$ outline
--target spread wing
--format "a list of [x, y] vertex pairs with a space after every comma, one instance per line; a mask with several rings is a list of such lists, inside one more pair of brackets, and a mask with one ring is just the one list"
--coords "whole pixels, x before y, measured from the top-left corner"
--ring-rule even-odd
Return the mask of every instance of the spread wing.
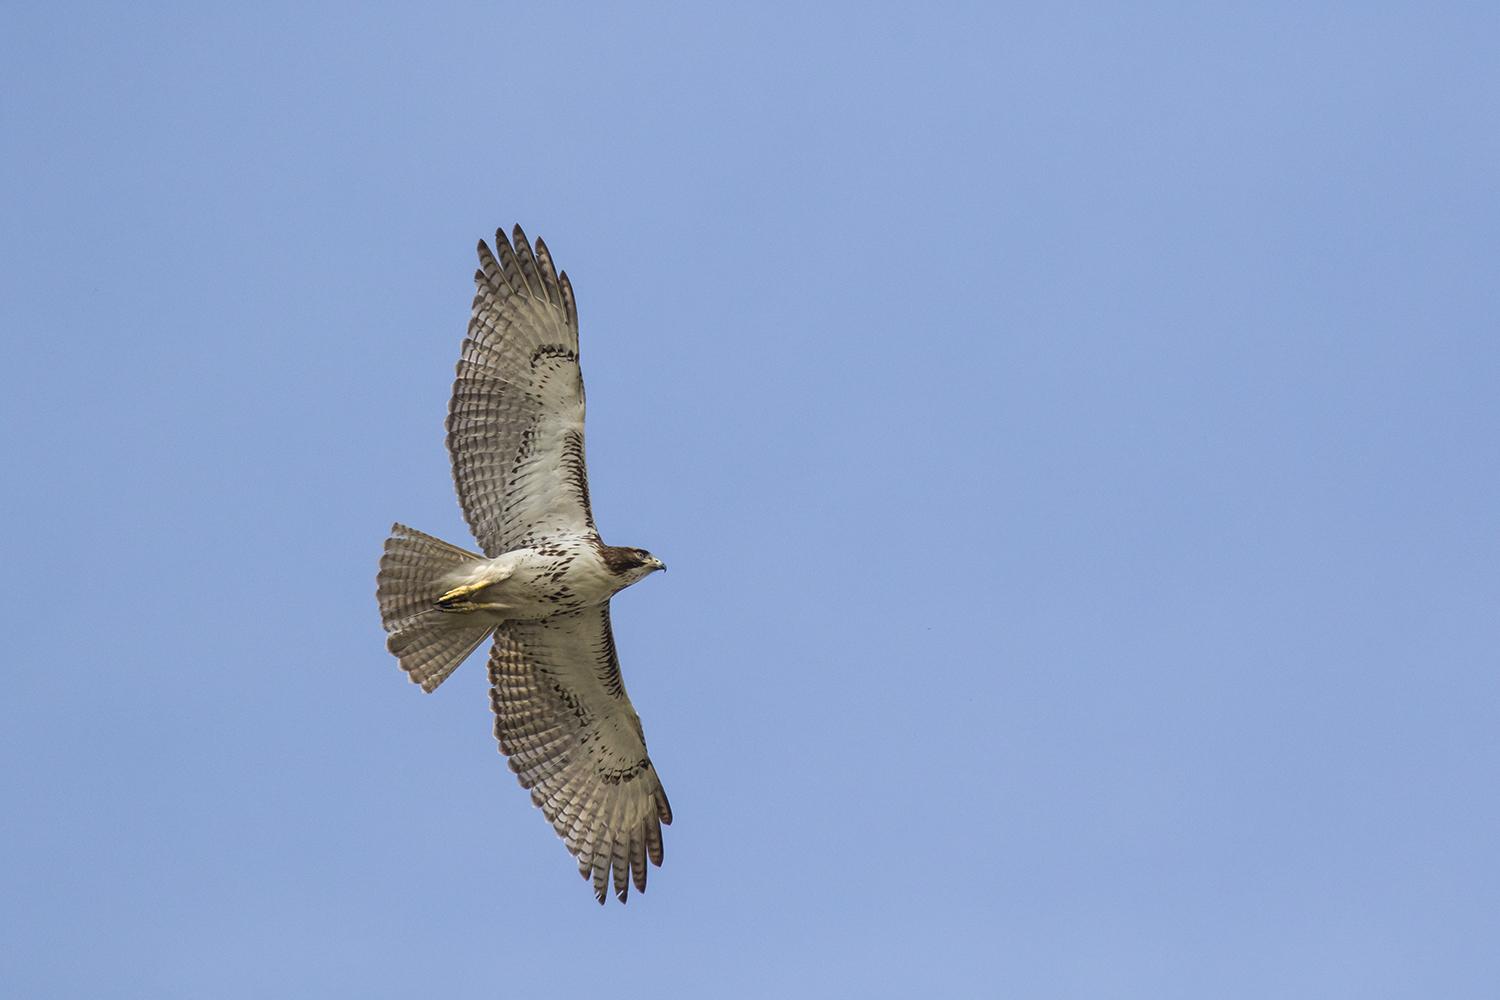
[[476, 293], [449, 409], [447, 439], [459, 501], [469, 525], [485, 554], [491, 557], [552, 534], [593, 530], [584, 457], [584, 391], [578, 361], [578, 326], [575, 298], [565, 273], [559, 275], [542, 240], [536, 240], [534, 253], [519, 225], [515, 228], [513, 244], [497, 231], [494, 254], [482, 240], [478, 247], [481, 268], [475, 273]]
[[496, 736], [509, 764], [579, 862], [580, 873], [592, 881], [596, 897], [602, 905], [613, 872], [614, 893], [624, 903], [632, 880], [638, 891], [646, 890], [647, 860], [659, 867], [663, 856], [661, 824], [671, 822], [670, 806], [647, 751], [640, 722], [623, 687], [606, 604], [538, 621], [499, 626], [489, 663]]

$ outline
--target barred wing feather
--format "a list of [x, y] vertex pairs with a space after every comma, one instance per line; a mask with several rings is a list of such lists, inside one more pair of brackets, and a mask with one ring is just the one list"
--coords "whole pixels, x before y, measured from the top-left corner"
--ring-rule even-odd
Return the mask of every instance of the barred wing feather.
[[490, 666], [496, 737], [518, 778], [578, 860], [581, 874], [592, 881], [597, 900], [603, 903], [612, 877], [614, 894], [624, 902], [631, 884], [644, 892], [647, 880], [646, 861], [659, 866], [663, 857], [661, 824], [671, 824], [671, 808], [647, 751], [640, 722], [622, 685], [607, 604], [539, 621], [507, 624], [497, 628]]
[[481, 240], [478, 249], [481, 267], [475, 274], [476, 291], [447, 418], [447, 441], [457, 493], [468, 524], [486, 554], [491, 557], [549, 535], [593, 529], [584, 458], [584, 390], [578, 362], [578, 321], [573, 291], [565, 273], [557, 273], [545, 244], [538, 238], [534, 250], [518, 225], [511, 241], [497, 231], [494, 252]]

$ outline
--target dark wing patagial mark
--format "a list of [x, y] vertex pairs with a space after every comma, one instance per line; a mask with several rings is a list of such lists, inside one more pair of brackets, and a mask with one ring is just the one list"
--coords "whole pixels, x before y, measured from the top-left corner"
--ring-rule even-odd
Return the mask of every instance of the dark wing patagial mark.
[[569, 486], [576, 504], [583, 513], [589, 531], [596, 531], [595, 523], [592, 517], [583, 436], [580, 432], [569, 431], [564, 434], [561, 462], [561, 472]]
[[534, 368], [544, 361], [551, 359], [558, 359], [563, 361], [576, 363], [578, 359], [576, 353], [562, 345], [552, 344], [544, 344], [536, 349], [531, 356], [530, 365]]

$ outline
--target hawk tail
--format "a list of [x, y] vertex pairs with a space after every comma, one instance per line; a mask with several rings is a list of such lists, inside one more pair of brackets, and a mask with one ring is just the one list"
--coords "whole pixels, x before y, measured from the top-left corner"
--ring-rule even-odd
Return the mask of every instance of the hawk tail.
[[472, 625], [462, 616], [447, 615], [433, 607], [441, 588], [439, 581], [456, 568], [485, 558], [398, 523], [386, 541], [377, 578], [377, 598], [384, 627], [388, 634], [387, 645], [411, 680], [430, 692], [440, 685], [491, 632], [493, 625]]

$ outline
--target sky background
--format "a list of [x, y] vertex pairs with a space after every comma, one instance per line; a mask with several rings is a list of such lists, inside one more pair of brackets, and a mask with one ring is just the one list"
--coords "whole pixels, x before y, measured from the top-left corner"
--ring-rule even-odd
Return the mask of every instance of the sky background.
[[[1500, 281], [1500, 16], [1491, 5], [876, 5], [5, 5], [0, 45], [0, 313], [5, 697], [0, 702], [0, 993], [18, 997], [1009, 996], [1046, 998], [1493, 997], [1500, 988], [1500, 531]], [[649, 547], [672, 567], [618, 597], [613, 615], [626, 678], [677, 817], [646, 895], [601, 907], [495, 750], [481, 659], [424, 697], [385, 651], [373, 593], [379, 549], [393, 519], [465, 544], [441, 427], [471, 297], [474, 242], [518, 221], [546, 240], [579, 293], [593, 507], [607, 541]]]

